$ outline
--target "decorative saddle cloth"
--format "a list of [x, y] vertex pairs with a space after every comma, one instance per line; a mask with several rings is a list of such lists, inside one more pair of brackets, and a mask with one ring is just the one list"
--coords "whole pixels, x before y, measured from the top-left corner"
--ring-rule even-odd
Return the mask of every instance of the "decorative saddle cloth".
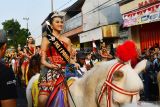
[[67, 82], [64, 81], [54, 88], [54, 89], [50, 95], [46, 104], [46, 107], [69, 107], [68, 96], [69, 86], [71, 86], [75, 80], [73, 79], [68, 79]]

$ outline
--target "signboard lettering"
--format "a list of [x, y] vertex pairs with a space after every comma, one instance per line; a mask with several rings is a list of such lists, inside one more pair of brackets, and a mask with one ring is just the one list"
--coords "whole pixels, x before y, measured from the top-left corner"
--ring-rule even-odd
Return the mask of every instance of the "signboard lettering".
[[140, 8], [146, 6], [150, 4], [156, 3], [156, 2], [160, 1], [160, 0], [148, 0], [138, 3], [138, 7]]

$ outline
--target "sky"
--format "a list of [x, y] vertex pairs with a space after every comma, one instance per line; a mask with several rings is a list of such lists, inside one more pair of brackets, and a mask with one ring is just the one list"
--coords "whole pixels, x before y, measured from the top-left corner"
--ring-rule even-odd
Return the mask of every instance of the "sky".
[[[34, 37], [35, 38], [39, 36], [41, 36], [41, 24], [51, 11], [51, 0], [0, 0], [0, 29], [2, 29], [3, 28], [2, 23], [3, 22], [6, 20], [8, 20], [12, 19], [16, 20], [21, 24], [21, 28], [27, 28], [27, 21], [22, 18], [29, 18], [28, 22], [28, 26], [29, 30]], [[68, 7], [69, 6], [73, 4], [73, 3], [78, 0], [53, 0], [53, 6], [54, 10], [61, 10]]]

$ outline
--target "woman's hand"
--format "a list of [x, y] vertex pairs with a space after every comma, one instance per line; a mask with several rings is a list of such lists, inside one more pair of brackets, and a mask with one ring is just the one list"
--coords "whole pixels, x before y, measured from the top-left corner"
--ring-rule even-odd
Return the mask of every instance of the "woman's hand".
[[61, 69], [61, 65], [59, 64], [53, 64], [52, 63], [51, 68], [57, 70]]
[[74, 64], [77, 70], [78, 69], [80, 68], [80, 65], [77, 63]]
[[91, 65], [89, 64], [85, 64], [85, 68], [86, 66], [87, 71], [91, 69]]
[[51, 67], [52, 69], [59, 70], [60, 68], [60, 66], [58, 65], [52, 64]]

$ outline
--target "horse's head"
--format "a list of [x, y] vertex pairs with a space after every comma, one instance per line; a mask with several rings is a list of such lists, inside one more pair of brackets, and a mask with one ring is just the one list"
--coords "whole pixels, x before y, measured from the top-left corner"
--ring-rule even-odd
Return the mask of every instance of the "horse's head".
[[[120, 103], [118, 104], [128, 103], [132, 101], [132, 100], [136, 98], [136, 100], [139, 100], [139, 96], [138, 92], [143, 88], [143, 84], [141, 79], [140, 78], [138, 74], [145, 69], [147, 60], [144, 60], [140, 62], [134, 67], [136, 68], [132, 68], [130, 64], [131, 63], [128, 63], [124, 65], [122, 65], [122, 67], [114, 71], [113, 75], [112, 76], [112, 84], [120, 88], [120, 92], [122, 88], [122, 93], [117, 91], [113, 89], [112, 93], [112, 97], [114, 101]], [[129, 94], [125, 94], [125, 92], [127, 93]], [[124, 90], [124, 94], [123, 92]]]

